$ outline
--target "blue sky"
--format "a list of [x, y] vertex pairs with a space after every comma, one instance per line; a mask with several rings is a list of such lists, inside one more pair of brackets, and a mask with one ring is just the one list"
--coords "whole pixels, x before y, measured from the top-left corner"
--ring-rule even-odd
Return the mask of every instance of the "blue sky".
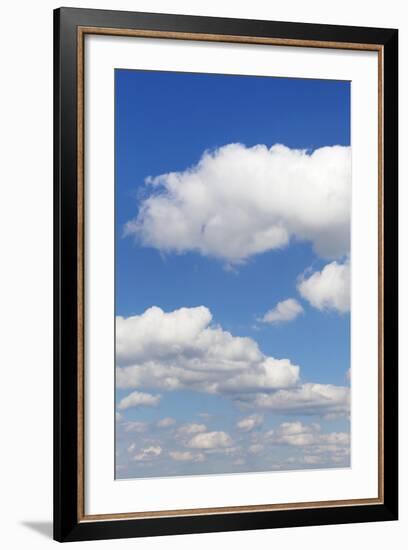
[[[350, 82], [143, 71], [115, 70], [116, 253], [116, 316], [137, 321], [117, 326], [120, 338], [117, 368], [122, 372], [115, 395], [119, 410], [117, 429], [117, 477], [141, 477], [348, 466], [348, 405], [326, 410], [320, 406], [311, 414], [298, 405], [263, 407], [261, 393], [269, 398], [280, 391], [294, 392], [296, 398], [304, 392], [328, 391], [341, 401], [348, 387], [350, 317], [346, 300], [349, 273], [348, 252], [348, 158], [350, 142]], [[209, 389], [183, 382], [170, 390], [153, 377], [144, 376], [143, 382], [128, 373], [138, 373], [141, 367], [162, 373], [190, 360], [200, 347], [203, 332], [214, 339], [216, 326], [223, 330], [223, 338], [244, 338], [243, 347], [255, 345], [263, 356], [247, 367], [259, 373], [265, 358], [286, 359], [300, 368], [297, 379], [281, 386], [268, 386], [265, 393], [246, 387], [242, 390]], [[170, 337], [173, 312], [185, 307], [197, 318], [207, 318], [200, 306], [211, 312], [211, 320], [200, 323], [195, 351], [178, 334], [176, 357]], [[138, 341], [152, 323], [144, 315], [153, 305], [160, 309], [158, 320], [168, 333], [148, 335], [150, 345]], [[295, 203], [307, 184], [313, 186], [313, 198], [293, 207], [282, 201], [281, 185], [287, 185]], [[192, 210], [197, 205], [203, 231], [217, 220], [215, 239], [196, 236]], [[273, 314], [274, 322], [266, 322], [266, 314], [288, 299], [295, 302], [297, 314]], [[272, 200], [263, 208], [262, 199], [248, 209], [243, 201], [270, 187]], [[234, 212], [248, 222], [248, 240], [259, 233], [260, 245], [246, 242], [245, 224], [234, 223]], [[272, 228], [285, 232], [277, 241], [266, 232], [270, 212]], [[222, 200], [231, 205], [232, 219], [223, 220], [224, 210], [218, 206]], [[226, 357], [211, 357], [211, 369], [217, 370]], [[249, 156], [252, 172], [235, 168]], [[121, 407], [122, 400], [136, 391], [137, 397]], [[231, 243], [233, 238], [245, 243], [239, 251]], [[191, 193], [203, 193], [203, 208]], [[168, 174], [177, 173], [175, 192]], [[157, 426], [163, 418], [169, 418], [168, 426]], [[152, 184], [146, 179], [166, 175]], [[276, 144], [283, 144], [285, 149], [269, 149]], [[328, 442], [341, 441], [337, 450]], [[192, 371], [190, 362], [181, 374]], [[224, 148], [239, 142], [240, 147]], [[319, 384], [314, 389], [303, 384]]]

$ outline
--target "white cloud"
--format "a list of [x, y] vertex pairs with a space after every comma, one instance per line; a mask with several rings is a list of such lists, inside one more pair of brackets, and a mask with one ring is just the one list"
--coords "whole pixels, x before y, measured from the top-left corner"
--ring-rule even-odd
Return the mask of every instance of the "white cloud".
[[161, 395], [153, 395], [146, 393], [135, 391], [123, 398], [120, 402], [118, 408], [122, 410], [133, 407], [150, 406], [157, 406], [161, 398]]
[[201, 462], [205, 459], [205, 455], [202, 453], [193, 453], [190, 451], [173, 451], [169, 452], [169, 454], [172, 459], [176, 461], [189, 462]]
[[325, 257], [339, 257], [349, 252], [351, 169], [351, 148], [338, 146], [324, 147], [309, 154], [304, 150], [290, 149], [282, 145], [249, 147], [235, 142], [211, 152], [205, 152], [198, 164], [182, 172], [163, 174], [146, 180], [146, 185], [153, 190], [151, 195], [143, 201], [137, 217], [125, 224], [125, 234], [132, 235], [145, 246], [153, 247], [163, 252], [181, 253], [191, 251], [221, 259], [230, 264], [239, 263], [256, 254], [286, 246], [291, 238], [310, 241], [318, 254]]
[[299, 422], [285, 422], [267, 434], [267, 438], [273, 445], [287, 445], [293, 448], [294, 452], [287, 460], [287, 462], [300, 467], [304, 465], [311, 466], [323, 465], [327, 467], [327, 465], [332, 464], [338, 466], [346, 466], [350, 464], [350, 434], [345, 432], [338, 432], [322, 433], [319, 424], [312, 424], [306, 425]]
[[204, 432], [208, 429], [207, 428], [204, 424], [190, 423], [191, 424], [186, 424], [180, 427], [177, 431], [177, 433], [181, 436], [191, 435]]
[[312, 306], [320, 310], [328, 310], [332, 309], [342, 313], [344, 313], [350, 310], [350, 266], [348, 261], [341, 265], [335, 261], [323, 267], [322, 271], [313, 273], [310, 277], [302, 279], [298, 285], [298, 289], [302, 297], [309, 301]]
[[236, 398], [244, 404], [277, 411], [288, 414], [299, 413], [306, 415], [320, 415], [334, 417], [338, 415], [348, 415], [350, 411], [350, 388], [346, 387], [327, 384], [306, 383], [290, 389], [284, 389], [269, 393], [256, 393], [251, 395], [239, 396]]
[[263, 354], [254, 340], [247, 337], [237, 337], [217, 326], [211, 325], [212, 317], [211, 312], [204, 306], [189, 308], [183, 308], [167, 313], [157, 307], [151, 307], [140, 315], [127, 318], [117, 317], [116, 322], [117, 365], [117, 387], [122, 388], [153, 388], [167, 390], [189, 389], [209, 393], [230, 393], [260, 390], [268, 390], [289, 387], [297, 383], [299, 376], [299, 367], [293, 364], [287, 359], [276, 359]]
[[340, 432], [333, 432], [326, 434], [322, 434], [320, 438], [320, 442], [323, 447], [330, 449], [331, 446], [338, 446], [336, 445], [344, 446], [349, 445], [350, 441], [350, 437], [348, 433]]
[[320, 464], [325, 459], [321, 456], [315, 455], [305, 455], [303, 460], [305, 464], [314, 465]]
[[291, 321], [297, 318], [304, 311], [302, 307], [298, 301], [294, 299], [290, 298], [280, 302], [272, 309], [265, 313], [265, 315], [259, 321], [266, 323], [277, 324], [286, 322]]
[[124, 427], [124, 431], [127, 432], [131, 432], [142, 433], [146, 431], [148, 426], [149, 425], [145, 422], [135, 421], [129, 421], [125, 423]]
[[199, 416], [204, 419], [207, 420], [209, 420], [213, 415], [211, 413], [205, 412], [202, 412], [198, 413], [198, 415]]
[[231, 438], [227, 433], [220, 431], [210, 432], [202, 433], [195, 435], [187, 444], [188, 447], [200, 449], [215, 449], [229, 447], [231, 446], [233, 442]]
[[133, 456], [133, 460], [138, 461], [142, 461], [154, 459], [161, 455], [163, 449], [159, 446], [150, 446], [146, 448], [144, 448], [138, 453]]
[[255, 444], [250, 445], [248, 448], [248, 452], [251, 454], [257, 454], [261, 453], [264, 449], [264, 445], [255, 443]]
[[165, 417], [157, 422], [157, 426], [161, 428], [164, 428], [172, 426], [176, 423], [176, 420], [174, 418], [170, 417]]
[[127, 447], [127, 451], [128, 453], [132, 453], [136, 448], [136, 444], [134, 442], [132, 443]]
[[315, 444], [319, 441], [320, 435], [320, 426], [316, 424], [305, 425], [298, 421], [294, 422], [284, 422], [277, 428], [268, 432], [267, 437], [274, 443], [291, 445], [296, 446], [306, 446]]
[[261, 426], [263, 421], [263, 416], [258, 414], [254, 414], [249, 416], [248, 416], [241, 419], [237, 424], [237, 428], [242, 431], [247, 432], [251, 431], [255, 428]]
[[[277, 359], [263, 355], [255, 341], [250, 338], [236, 337], [219, 327], [211, 325], [212, 315], [206, 307], [183, 308], [167, 313], [155, 306], [138, 316], [117, 319], [118, 362], [117, 375], [117, 388], [132, 388], [155, 389], [167, 391], [186, 389], [207, 393], [228, 396], [240, 404], [291, 413], [302, 411], [306, 414], [317, 414], [325, 416], [334, 416], [349, 413], [350, 388], [346, 387], [311, 383], [299, 384], [299, 367], [291, 363], [289, 359]], [[159, 403], [160, 395], [143, 394], [137, 391], [122, 399], [119, 408]]]
[[291, 462], [311, 465], [331, 462], [336, 464], [343, 463], [348, 459], [350, 452], [350, 434], [345, 432], [340, 432], [322, 433], [320, 425], [315, 423], [311, 424], [304, 424], [301, 422], [298, 421], [294, 422], [285, 422], [279, 425], [276, 429], [272, 430], [266, 434], [265, 439], [273, 444], [280, 445], [286, 445], [298, 448], [302, 451], [302, 456], [292, 456], [290, 459]]

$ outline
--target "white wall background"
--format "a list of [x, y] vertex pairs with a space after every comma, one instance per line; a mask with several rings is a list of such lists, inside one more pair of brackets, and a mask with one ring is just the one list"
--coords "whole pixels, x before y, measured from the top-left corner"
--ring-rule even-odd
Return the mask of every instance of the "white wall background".
[[[52, 10], [61, 4], [48, 0], [31, 2], [23, 1], [2, 5], [1, 46], [0, 127], [2, 159], [0, 163], [1, 177], [0, 223], [1, 227], [0, 309], [2, 382], [0, 404], [1, 409], [0, 498], [1, 545], [5, 548], [46, 548], [54, 544], [51, 538], [52, 502]], [[408, 175], [408, 114], [406, 104], [408, 96], [408, 21], [404, 0], [343, 0], [337, 3], [326, 0], [287, 0], [283, 2], [268, 2], [264, 0], [194, 0], [89, 1], [65, 2], [65, 6], [163, 12], [350, 25], [395, 27], [400, 29], [400, 203], [401, 217], [400, 266], [400, 282], [408, 281], [408, 192], [406, 182]], [[132, 540], [77, 543], [76, 547], [98, 548], [129, 547], [136, 544], [141, 549], [201, 549], [221, 546], [291, 549], [298, 546], [315, 550], [356, 548], [363, 544], [374, 550], [390, 547], [397, 549], [406, 548], [408, 535], [408, 400], [404, 393], [407, 386], [408, 337], [408, 291], [406, 285], [400, 284], [401, 309], [400, 316], [400, 363], [401, 505], [399, 522], [198, 535]]]

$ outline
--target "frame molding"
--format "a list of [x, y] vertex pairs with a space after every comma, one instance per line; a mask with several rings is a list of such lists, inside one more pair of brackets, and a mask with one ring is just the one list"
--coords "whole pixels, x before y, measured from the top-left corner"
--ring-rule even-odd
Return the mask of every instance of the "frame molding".
[[[54, 11], [54, 324], [54, 538], [59, 541], [82, 540], [310, 525], [388, 520], [397, 519], [398, 498], [397, 493], [398, 458], [397, 437], [397, 290], [397, 30], [290, 23], [66, 8]], [[83, 118], [84, 70], [83, 46], [85, 34], [97, 34], [279, 45], [298, 47], [331, 48], [378, 51], [379, 69], [379, 162], [378, 166], [379, 214], [378, 240], [379, 244], [379, 397], [379, 498], [342, 501], [330, 501], [147, 512], [128, 514], [85, 515], [84, 494], [84, 331], [83, 317], [84, 299], [84, 132]], [[385, 350], [392, 369], [384, 370]]]

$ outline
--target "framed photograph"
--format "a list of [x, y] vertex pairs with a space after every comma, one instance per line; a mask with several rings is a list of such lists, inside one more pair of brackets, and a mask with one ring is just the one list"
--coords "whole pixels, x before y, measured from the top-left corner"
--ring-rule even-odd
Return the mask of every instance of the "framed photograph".
[[397, 30], [63, 8], [55, 11], [54, 75], [55, 151], [55, 284], [54, 539], [66, 541], [391, 520], [397, 519], [397, 101]]

